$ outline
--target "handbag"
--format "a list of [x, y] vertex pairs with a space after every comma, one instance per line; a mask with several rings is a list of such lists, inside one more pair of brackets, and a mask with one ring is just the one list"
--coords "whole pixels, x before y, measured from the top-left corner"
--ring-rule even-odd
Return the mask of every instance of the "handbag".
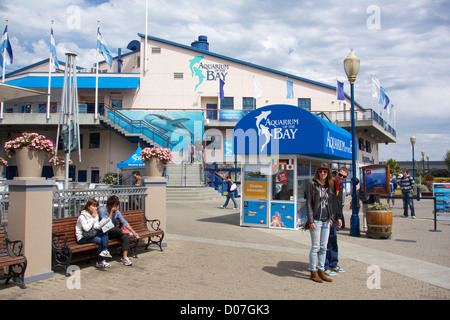
[[96, 229], [92, 228], [88, 231], [83, 231], [83, 237], [81, 237], [87, 241], [91, 240], [99, 233], [99, 229]]
[[230, 188], [230, 191], [235, 191], [237, 187], [238, 186], [234, 183], [233, 182]]

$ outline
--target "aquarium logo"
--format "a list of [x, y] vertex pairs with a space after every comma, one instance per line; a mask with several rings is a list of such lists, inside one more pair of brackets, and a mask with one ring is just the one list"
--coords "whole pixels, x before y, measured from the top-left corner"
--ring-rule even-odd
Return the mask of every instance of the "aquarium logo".
[[275, 119], [275, 120], [268, 118], [272, 111], [262, 111], [260, 115], [256, 116], [256, 125], [258, 132], [258, 136], [261, 137], [262, 135], [265, 137], [265, 141], [261, 148], [260, 152], [262, 152], [267, 145], [271, 141], [271, 137], [277, 140], [291, 139], [295, 139], [296, 134], [298, 130], [299, 119]]
[[346, 145], [346, 142], [337, 138], [330, 136], [330, 132], [328, 132], [326, 146], [332, 150], [332, 154], [333, 152], [334, 154], [335, 150], [350, 154], [352, 153], [352, 149], [351, 145]]
[[229, 64], [207, 63], [202, 62], [205, 56], [195, 56], [193, 59], [189, 60], [190, 66], [191, 74], [193, 78], [197, 77], [198, 81], [195, 86], [194, 91], [202, 84], [204, 80], [209, 81], [215, 81], [220, 79], [226, 82], [226, 77], [228, 73], [225, 71], [229, 70]]

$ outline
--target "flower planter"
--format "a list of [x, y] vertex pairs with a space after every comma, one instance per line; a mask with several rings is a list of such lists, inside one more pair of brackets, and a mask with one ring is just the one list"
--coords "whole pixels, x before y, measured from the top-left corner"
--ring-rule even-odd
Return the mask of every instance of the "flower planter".
[[53, 178], [65, 178], [65, 166], [58, 165], [54, 165], [52, 166], [53, 170]]
[[145, 174], [144, 178], [161, 178], [163, 174], [164, 170], [164, 166], [161, 160], [160, 160], [156, 158], [152, 158], [146, 161], [145, 162]]
[[13, 179], [20, 180], [44, 180], [45, 178], [41, 177], [45, 159], [47, 154], [45, 151], [37, 150], [31, 150], [27, 148], [20, 148], [22, 149], [17, 149], [15, 154], [18, 171], [18, 176]]
[[393, 219], [392, 214], [392, 210], [367, 210], [366, 215], [367, 224], [368, 230], [366, 236], [371, 238], [384, 239], [390, 238], [392, 234], [392, 225]]

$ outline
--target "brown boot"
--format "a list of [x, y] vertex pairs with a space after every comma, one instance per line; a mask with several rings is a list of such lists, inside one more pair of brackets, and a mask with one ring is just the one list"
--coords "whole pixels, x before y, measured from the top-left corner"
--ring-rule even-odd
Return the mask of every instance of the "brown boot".
[[310, 271], [311, 273], [310, 279], [316, 282], [322, 283], [323, 282], [321, 278], [318, 275], [317, 271]]
[[323, 281], [332, 282], [332, 279], [323, 271], [319, 269], [318, 271], [318, 275]]

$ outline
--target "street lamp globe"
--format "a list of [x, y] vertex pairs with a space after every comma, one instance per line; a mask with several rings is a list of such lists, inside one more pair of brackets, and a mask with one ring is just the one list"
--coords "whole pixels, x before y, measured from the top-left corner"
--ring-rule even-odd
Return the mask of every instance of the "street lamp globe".
[[354, 84], [355, 81], [359, 71], [360, 65], [360, 60], [355, 54], [353, 48], [350, 53], [344, 61], [344, 68], [350, 84]]

